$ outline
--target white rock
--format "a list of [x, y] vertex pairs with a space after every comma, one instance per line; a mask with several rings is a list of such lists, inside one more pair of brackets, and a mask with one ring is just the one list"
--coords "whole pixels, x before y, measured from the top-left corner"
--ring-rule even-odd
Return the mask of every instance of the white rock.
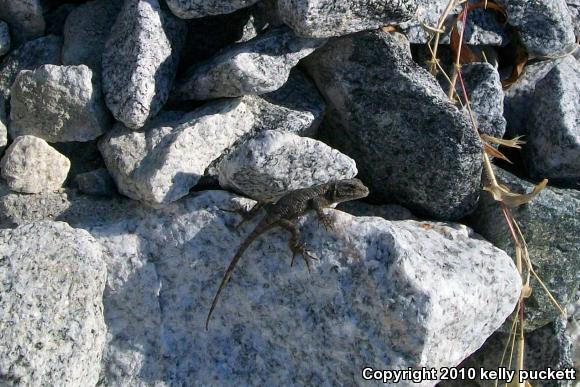
[[120, 192], [128, 197], [148, 203], [169, 203], [186, 195], [204, 173], [205, 169], [226, 149], [242, 136], [252, 130], [254, 123], [253, 117], [248, 105], [238, 98], [214, 103], [187, 114], [172, 113], [162, 114], [154, 120], [141, 132], [134, 132], [119, 125], [106, 135], [99, 143], [99, 148], [109, 171], [114, 179]]
[[1, 157], [7, 144], [8, 136], [7, 129], [1, 119], [0, 120], [0, 157]]
[[106, 257], [109, 272], [105, 301], [109, 334], [104, 357], [103, 385], [142, 385], [154, 380], [161, 383], [185, 385], [234, 383], [244, 385], [262, 384], [274, 380], [283, 385], [304, 384], [317, 380], [333, 384], [349, 380], [362, 385], [361, 371], [364, 365], [386, 370], [420, 365], [427, 367], [455, 366], [477, 349], [511, 312], [519, 297], [521, 280], [510, 257], [460, 225], [417, 222], [389, 222], [379, 218], [359, 218], [334, 210], [325, 210], [337, 227], [329, 233], [310, 215], [301, 224], [304, 242], [320, 260], [313, 262], [313, 271], [310, 275], [300, 259], [295, 268], [290, 267], [289, 234], [276, 228], [257, 239], [241, 260], [217, 307], [207, 333], [203, 326], [209, 306], [227, 265], [252, 225], [235, 230], [240, 217], [222, 210], [253, 203], [221, 191], [211, 191], [192, 196], [158, 210], [147, 210], [131, 217], [92, 227], [90, 216], [85, 227], [112, 253]]
[[250, 6], [259, 1], [260, 0], [166, 0], [167, 4], [173, 13], [177, 16], [184, 19], [199, 18], [213, 15], [228, 14], [242, 8]]
[[220, 185], [225, 188], [236, 190], [256, 200], [266, 200], [278, 197], [290, 190], [309, 187], [333, 180], [353, 178], [357, 174], [356, 163], [349, 157], [319, 141], [289, 133], [274, 131], [266, 131], [239, 146], [219, 163], [217, 167]]
[[25, 70], [20, 72], [11, 88], [10, 133], [12, 138], [24, 135], [33, 135], [50, 142], [89, 141], [96, 138], [102, 134], [109, 128], [110, 122], [109, 113], [104, 105], [99, 84], [93, 76], [93, 72], [86, 65], [69, 66], [43, 65], [33, 71]]
[[9, 188], [17, 192], [32, 193], [36, 193], [55, 190], [61, 187], [66, 179], [70, 166], [70, 161], [43, 140], [35, 137], [26, 135], [16, 138], [8, 148], [0, 162], [0, 174], [6, 181]]
[[65, 223], [44, 221], [30, 224], [11, 230], [0, 230], [0, 323], [0, 385], [34, 385], [93, 386], [99, 381], [100, 366], [106, 331], [103, 314], [102, 296], [105, 284], [106, 272], [102, 248], [90, 234], [83, 230], [75, 230]]

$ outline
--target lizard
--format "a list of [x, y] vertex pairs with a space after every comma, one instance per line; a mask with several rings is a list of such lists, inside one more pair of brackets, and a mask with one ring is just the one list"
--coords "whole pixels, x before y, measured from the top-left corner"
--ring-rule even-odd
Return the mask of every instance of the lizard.
[[308, 188], [299, 189], [288, 192], [273, 203], [258, 202], [248, 213], [242, 223], [256, 214], [260, 209], [265, 208], [266, 214], [241, 244], [228, 266], [213, 300], [205, 322], [205, 327], [208, 331], [208, 325], [219, 298], [230, 279], [237, 264], [246, 250], [260, 235], [277, 226], [284, 228], [292, 234], [289, 243], [289, 247], [293, 254], [291, 265], [292, 267], [296, 254], [301, 255], [306, 264], [309, 271], [311, 270], [309, 259], [315, 259], [306, 249], [305, 245], [300, 239], [300, 232], [295, 220], [309, 211], [315, 211], [320, 222], [328, 229], [332, 229], [332, 222], [329, 216], [324, 213], [323, 209], [338, 203], [359, 199], [368, 196], [370, 190], [358, 179], [345, 179], [330, 182]]

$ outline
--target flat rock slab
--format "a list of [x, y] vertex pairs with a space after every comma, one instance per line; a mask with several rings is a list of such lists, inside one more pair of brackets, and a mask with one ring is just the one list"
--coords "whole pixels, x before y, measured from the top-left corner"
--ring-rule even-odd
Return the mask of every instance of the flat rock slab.
[[278, 11], [281, 19], [300, 36], [322, 38], [346, 35], [365, 30], [373, 30], [386, 25], [399, 23], [411, 19], [417, 9], [418, 0], [388, 0], [384, 1], [368, 0], [278, 0]]
[[482, 163], [481, 159], [482, 145], [467, 116], [451, 103], [435, 79], [412, 60], [406, 40], [402, 35], [393, 35], [382, 32], [366, 32], [333, 39], [305, 60], [305, 66], [325, 98], [328, 106], [323, 137], [332, 146], [355, 159], [362, 180], [370, 185], [371, 193], [378, 201], [397, 202], [417, 213], [441, 219], [458, 219], [473, 210], [478, 198]]
[[[575, 300], [575, 293], [580, 285], [578, 274], [580, 270], [580, 218], [580, 193], [573, 189], [566, 190], [549, 187], [541, 192], [532, 202], [511, 210], [519, 225], [528, 244], [529, 255], [534, 265], [535, 270], [559, 303], [564, 307]], [[508, 227], [503, 218], [500, 206], [486, 193], [481, 196], [478, 208], [469, 218], [469, 223], [475, 230], [497, 246], [515, 257]], [[552, 305], [544, 291], [536, 280], [532, 278], [533, 293], [526, 303], [525, 314], [527, 330], [533, 330], [555, 320], [561, 315]], [[526, 193], [532, 191], [532, 184], [496, 167], [495, 170], [498, 180], [516, 193]]]
[[297, 37], [289, 28], [284, 27], [269, 31], [249, 41], [235, 45], [225, 49], [217, 56], [190, 70], [179, 83], [172, 97], [178, 100], [203, 100], [224, 97], [236, 97], [244, 95], [259, 95], [279, 89], [288, 79], [291, 69], [303, 58], [325, 43], [325, 40], [304, 38]]
[[239, 9], [251, 6], [260, 0], [166, 0], [168, 6], [175, 15], [181, 18], [185, 19], [200, 18], [213, 15], [229, 14]]
[[301, 188], [305, 188], [335, 180], [352, 178], [357, 175], [356, 163], [349, 157], [319, 141], [289, 133], [274, 131], [265, 131], [239, 146], [222, 160], [217, 167], [220, 185], [225, 188], [232, 189], [254, 199], [263, 201], [278, 198], [289, 191]]
[[33, 135], [50, 142], [88, 141], [98, 137], [108, 130], [110, 123], [109, 113], [104, 104], [101, 93], [100, 84], [94, 77], [92, 72], [86, 65], [70, 66], [43, 65], [33, 71], [27, 70], [21, 71], [17, 77], [11, 90], [10, 133], [12, 138], [24, 135]]
[[28, 224], [13, 230], [0, 230], [0, 339], [3, 344], [0, 348], [0, 385], [58, 385], [65, 386], [94, 385], [99, 381], [100, 365], [106, 335], [102, 299], [107, 274], [102, 246], [86, 230], [75, 230], [65, 223], [45, 221]]
[[45, 30], [45, 22], [43, 14], [42, 0], [0, 0], [0, 18], [10, 25], [11, 33], [16, 47], [25, 42], [39, 37], [43, 35]]
[[243, 257], [221, 299], [207, 333], [204, 322], [209, 306], [226, 267], [238, 246], [251, 230], [252, 223], [236, 230], [240, 217], [228, 211], [254, 203], [221, 191], [206, 191], [157, 210], [144, 210], [133, 216], [95, 225], [89, 216], [84, 226], [112, 253], [106, 258], [109, 274], [104, 299], [108, 332], [101, 383], [108, 385], [138, 385], [151, 380], [185, 385], [235, 383], [245, 385], [261, 384], [274, 380], [284, 385], [307, 384], [313, 380], [337, 383], [346, 380], [362, 381], [360, 374], [363, 366], [371, 364], [378, 369], [406, 368], [418, 364], [428, 367], [454, 366], [481, 345], [512, 311], [520, 293], [520, 279], [511, 258], [461, 225], [409, 222], [389, 222], [379, 218], [356, 218], [339, 211], [325, 210], [336, 226], [335, 231], [326, 232], [313, 215], [301, 222], [303, 240], [318, 258], [310, 275], [300, 259], [295, 268], [290, 267], [289, 236], [286, 231], [275, 229], [258, 238]]
[[70, 168], [70, 161], [64, 156], [41, 139], [30, 135], [24, 135], [16, 138], [8, 148], [0, 161], [0, 174], [6, 182], [10, 189], [18, 192], [29, 193], [36, 193], [55, 190], [60, 188], [65, 181]]
[[127, 0], [113, 26], [102, 56], [102, 68], [103, 88], [106, 103], [116, 119], [133, 129], [141, 128], [149, 118], [157, 114], [167, 99], [177, 68], [180, 52], [186, 32], [185, 25], [168, 12], [162, 10], [157, 0]]
[[548, 178], [573, 187], [580, 183], [580, 63], [570, 57], [565, 60], [558, 62], [535, 86], [529, 117], [526, 123], [526, 144], [523, 149], [524, 154], [531, 176], [538, 178]]

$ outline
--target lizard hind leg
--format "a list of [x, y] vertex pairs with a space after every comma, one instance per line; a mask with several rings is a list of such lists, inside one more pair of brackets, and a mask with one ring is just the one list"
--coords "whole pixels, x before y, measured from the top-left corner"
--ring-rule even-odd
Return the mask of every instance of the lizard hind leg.
[[296, 255], [301, 255], [306, 265], [309, 272], [311, 272], [311, 265], [310, 260], [317, 260], [319, 259], [308, 252], [304, 243], [300, 239], [300, 233], [298, 227], [293, 222], [286, 220], [281, 220], [279, 224], [285, 229], [291, 232], [291, 237], [289, 241], [289, 247], [293, 254], [291, 262], [291, 266], [293, 267]]

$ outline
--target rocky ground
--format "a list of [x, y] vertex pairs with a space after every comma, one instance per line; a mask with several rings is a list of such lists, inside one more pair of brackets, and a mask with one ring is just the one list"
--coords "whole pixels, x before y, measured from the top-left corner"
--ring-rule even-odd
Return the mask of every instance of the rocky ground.
[[[481, 188], [489, 184], [482, 157], [482, 133], [496, 138], [525, 136], [521, 153], [500, 147], [514, 163], [495, 161], [494, 174], [514, 193], [529, 193], [540, 179], [549, 178], [549, 185], [530, 203], [511, 209], [525, 235], [534, 267], [569, 316], [558, 314], [536, 280], [525, 310], [527, 346], [525, 364], [528, 369], [569, 368], [580, 365], [578, 338], [580, 267], [580, 110], [580, 3], [576, 0], [529, 1], [497, 0], [489, 10], [473, 9], [464, 22], [464, 51], [477, 56], [460, 67], [471, 108], [448, 97], [449, 82], [441, 71], [433, 75], [429, 41], [449, 1], [297, 0], [0, 0], [0, 343], [0, 385], [146, 386], [254, 384], [313, 385], [361, 385], [363, 368], [386, 369], [461, 367], [497, 368], [522, 283], [514, 263], [509, 228], [496, 201]], [[292, 190], [357, 176], [370, 188], [370, 197], [325, 210], [336, 227], [327, 231], [312, 213], [299, 220], [303, 240], [317, 259], [310, 274], [300, 261], [292, 268], [287, 231], [275, 229], [258, 238], [247, 251], [224, 292], [208, 332], [204, 328], [205, 317], [224, 270], [256, 221], [236, 227], [242, 218], [238, 213], [260, 201], [272, 201]], [[442, 24], [439, 68], [452, 72], [457, 38], [450, 32], [463, 6], [456, 3]], [[573, 381], [543, 381], [532, 385], [571, 386]], [[491, 385], [480, 379], [454, 385]], [[439, 380], [425, 380], [420, 385], [434, 386]]]

